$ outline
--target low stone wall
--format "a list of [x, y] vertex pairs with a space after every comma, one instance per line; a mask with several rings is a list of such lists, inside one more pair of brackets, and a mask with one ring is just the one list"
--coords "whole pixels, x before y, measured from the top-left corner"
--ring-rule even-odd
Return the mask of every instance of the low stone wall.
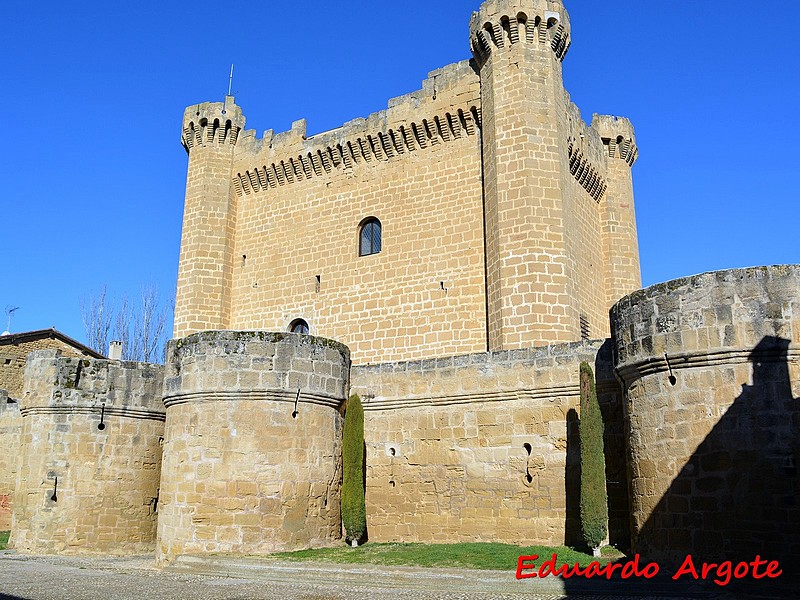
[[610, 345], [601, 341], [420, 361], [353, 367], [352, 391], [362, 395], [365, 412], [365, 438], [367, 449], [367, 512], [370, 541], [425, 542], [496, 541], [518, 544], [552, 544], [577, 543], [579, 533], [579, 455], [577, 423], [579, 415], [579, 363], [586, 360], [596, 371], [599, 396], [606, 420], [606, 446], [613, 541], [625, 545], [628, 531], [620, 389], [611, 370]]
[[21, 428], [21, 417], [19, 409], [19, 404], [8, 397], [8, 393], [4, 390], [0, 390], [0, 448], [3, 448], [0, 452], [0, 531], [7, 531], [11, 529], [11, 513], [12, 499], [14, 491], [18, 466], [19, 450], [19, 443]]
[[160, 399], [164, 368], [153, 365], [64, 357], [58, 349], [30, 353], [25, 370], [25, 388], [20, 407], [22, 427], [19, 451], [21, 456], [13, 507], [14, 519], [10, 546], [21, 552], [42, 554], [61, 553], [95, 553], [126, 554], [152, 551], [154, 546], [164, 412]]
[[634, 550], [651, 558], [676, 564], [692, 553], [700, 560], [751, 559], [757, 554], [770, 560], [780, 560], [786, 568], [800, 564], [800, 485], [797, 466], [800, 456], [800, 265], [731, 270], [699, 275], [654, 286], [627, 296], [612, 309], [611, 316], [619, 373], [625, 385], [630, 444], [632, 521]]
[[341, 538], [340, 498], [342, 406], [349, 386], [350, 351], [343, 345], [326, 339], [290, 334], [228, 331], [199, 333], [169, 344], [165, 391], [167, 417], [162, 484], [160, 500], [157, 557], [162, 563], [184, 554], [256, 554], [326, 545]]

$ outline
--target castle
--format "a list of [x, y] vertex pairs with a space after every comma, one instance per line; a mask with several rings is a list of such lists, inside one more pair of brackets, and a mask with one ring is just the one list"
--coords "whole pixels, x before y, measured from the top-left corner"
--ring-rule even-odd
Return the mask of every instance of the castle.
[[754, 543], [787, 559], [800, 557], [798, 488], [800, 365], [800, 266], [783, 266], [711, 273], [641, 290], [631, 175], [638, 153], [632, 125], [624, 118], [596, 116], [587, 127], [563, 87], [561, 68], [572, 38], [569, 17], [561, 0], [486, 0], [469, 23], [473, 59], [432, 72], [421, 90], [390, 101], [387, 110], [311, 137], [300, 120], [287, 132], [256, 137], [232, 97], [187, 108], [181, 131], [189, 162], [173, 339], [165, 367], [67, 357], [52, 349], [31, 353], [18, 411], [0, 411], [0, 435], [18, 442], [11, 545], [23, 552], [155, 552], [162, 563], [187, 554], [253, 554], [331, 544], [340, 540], [341, 433], [345, 400], [351, 391], [364, 398], [368, 534], [371, 541], [426, 542], [484, 541], [558, 545], [577, 542], [579, 364], [593, 365], [604, 419], [611, 542], [669, 561], [696, 550], [711, 558], [752, 552]]

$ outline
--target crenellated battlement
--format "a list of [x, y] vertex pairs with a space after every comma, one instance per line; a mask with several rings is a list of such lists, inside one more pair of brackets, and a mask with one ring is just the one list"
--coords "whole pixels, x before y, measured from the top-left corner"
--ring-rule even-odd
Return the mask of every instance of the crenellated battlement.
[[187, 152], [197, 146], [212, 144], [226, 144], [235, 145], [238, 140], [240, 131], [244, 128], [245, 118], [240, 107], [235, 105], [233, 96], [227, 96], [225, 103], [214, 103], [208, 102], [188, 107], [184, 112], [181, 142]]
[[269, 189], [288, 185], [317, 176], [328, 174], [337, 169], [352, 169], [355, 165], [377, 161], [387, 161], [393, 158], [476, 134], [480, 128], [481, 119], [479, 107], [474, 105], [405, 124], [392, 128], [370, 132], [370, 127], [364, 127], [358, 134], [342, 135], [344, 130], [340, 129], [327, 135], [318, 144], [316, 138], [308, 138], [302, 153], [289, 155], [282, 159], [236, 173], [234, 177], [234, 186], [238, 195], [255, 193]]
[[290, 130], [276, 134], [271, 130], [266, 131], [261, 139], [256, 138], [254, 130], [245, 131], [238, 146], [241, 168], [233, 173], [234, 187], [238, 195], [247, 195], [352, 168], [360, 164], [387, 161], [422, 150], [442, 145], [477, 134], [481, 126], [480, 81], [470, 61], [463, 61], [432, 72], [423, 83], [422, 89], [390, 100], [387, 109], [347, 122], [341, 127], [308, 137], [305, 119], [294, 122]]
[[571, 30], [568, 13], [559, 0], [489, 0], [483, 4], [478, 12], [473, 13], [470, 23], [470, 31], [471, 49], [479, 65], [483, 66], [493, 51], [520, 43], [549, 45], [559, 61], [563, 61], [571, 45]]
[[61, 350], [36, 350], [29, 354], [26, 365], [26, 387], [20, 406], [22, 416], [34, 414], [86, 414], [99, 420], [102, 406], [104, 415], [128, 418], [164, 420], [164, 408], [161, 399], [161, 390], [163, 379], [163, 366], [134, 362], [125, 362], [64, 356]]
[[601, 138], [597, 131], [586, 125], [581, 116], [579, 108], [572, 102], [568, 100], [566, 122], [568, 134], [567, 144], [569, 159], [569, 168], [572, 175], [578, 182], [596, 202], [600, 202], [609, 186], [602, 174], [606, 169], [606, 151]]
[[628, 118], [594, 114], [591, 127], [600, 134], [603, 143], [608, 157], [624, 160], [631, 168], [638, 158], [638, 149], [632, 123]]

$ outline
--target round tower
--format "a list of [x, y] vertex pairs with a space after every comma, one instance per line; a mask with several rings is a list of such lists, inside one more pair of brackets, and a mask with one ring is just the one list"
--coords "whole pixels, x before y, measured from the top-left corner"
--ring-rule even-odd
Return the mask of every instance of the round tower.
[[563, 193], [570, 174], [565, 164], [567, 138], [565, 121], [569, 102], [563, 87], [561, 64], [570, 45], [569, 16], [560, 0], [488, 0], [472, 17], [470, 25], [472, 51], [480, 71], [483, 127], [482, 145], [484, 173], [489, 350], [504, 350], [580, 339], [579, 309], [576, 305], [573, 273], [575, 268], [567, 246], [566, 229], [569, 207]]
[[134, 554], [152, 552], [155, 541], [161, 458], [161, 443], [164, 432], [165, 410], [161, 401], [164, 368], [155, 365], [62, 356], [61, 350], [37, 350], [28, 355], [25, 373], [25, 390], [20, 403], [21, 427], [18, 447], [13, 448], [18, 457], [10, 546], [22, 554]]
[[600, 135], [608, 158], [607, 191], [601, 203], [601, 224], [605, 270], [606, 305], [609, 309], [622, 297], [641, 289], [641, 277], [631, 168], [638, 158], [638, 149], [632, 123], [626, 118], [594, 114], [592, 126]]
[[222, 554], [261, 554], [327, 545], [341, 538], [340, 502], [342, 409], [349, 387], [350, 349], [334, 341], [305, 335], [260, 332], [207, 331], [169, 342], [164, 399], [166, 422], [159, 510], [157, 557], [160, 562], [169, 562], [181, 555]]
[[752, 560], [753, 553], [779, 561], [782, 568], [797, 570], [800, 559], [800, 477], [797, 466], [800, 456], [800, 265], [778, 265], [707, 273], [655, 285], [624, 297], [610, 310], [616, 372], [625, 393], [625, 428], [627, 432], [632, 538], [632, 551], [666, 566], [679, 566], [689, 554], [710, 562]]
[[178, 338], [200, 331], [226, 328], [229, 320], [233, 241], [236, 213], [236, 196], [231, 189], [232, 163], [237, 142], [245, 123], [245, 118], [231, 95], [222, 103], [204, 103], [187, 108], [184, 114], [181, 141], [189, 156], [175, 312], [174, 337]]

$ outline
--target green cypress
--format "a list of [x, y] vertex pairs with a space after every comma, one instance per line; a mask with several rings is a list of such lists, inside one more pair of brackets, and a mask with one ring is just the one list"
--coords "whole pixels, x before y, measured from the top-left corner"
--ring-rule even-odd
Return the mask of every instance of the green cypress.
[[346, 541], [350, 543], [362, 541], [366, 534], [366, 518], [364, 476], [365, 472], [364, 415], [360, 397], [355, 394], [349, 398], [345, 415], [343, 437], [343, 475], [342, 498], [342, 514], [343, 524], [346, 530]]
[[603, 425], [602, 417], [597, 396], [593, 372], [588, 363], [582, 362], [580, 366], [580, 399], [581, 409], [579, 427], [581, 466], [580, 507], [581, 529], [584, 540], [589, 547], [596, 551], [606, 539], [608, 531], [608, 515], [604, 452]]

